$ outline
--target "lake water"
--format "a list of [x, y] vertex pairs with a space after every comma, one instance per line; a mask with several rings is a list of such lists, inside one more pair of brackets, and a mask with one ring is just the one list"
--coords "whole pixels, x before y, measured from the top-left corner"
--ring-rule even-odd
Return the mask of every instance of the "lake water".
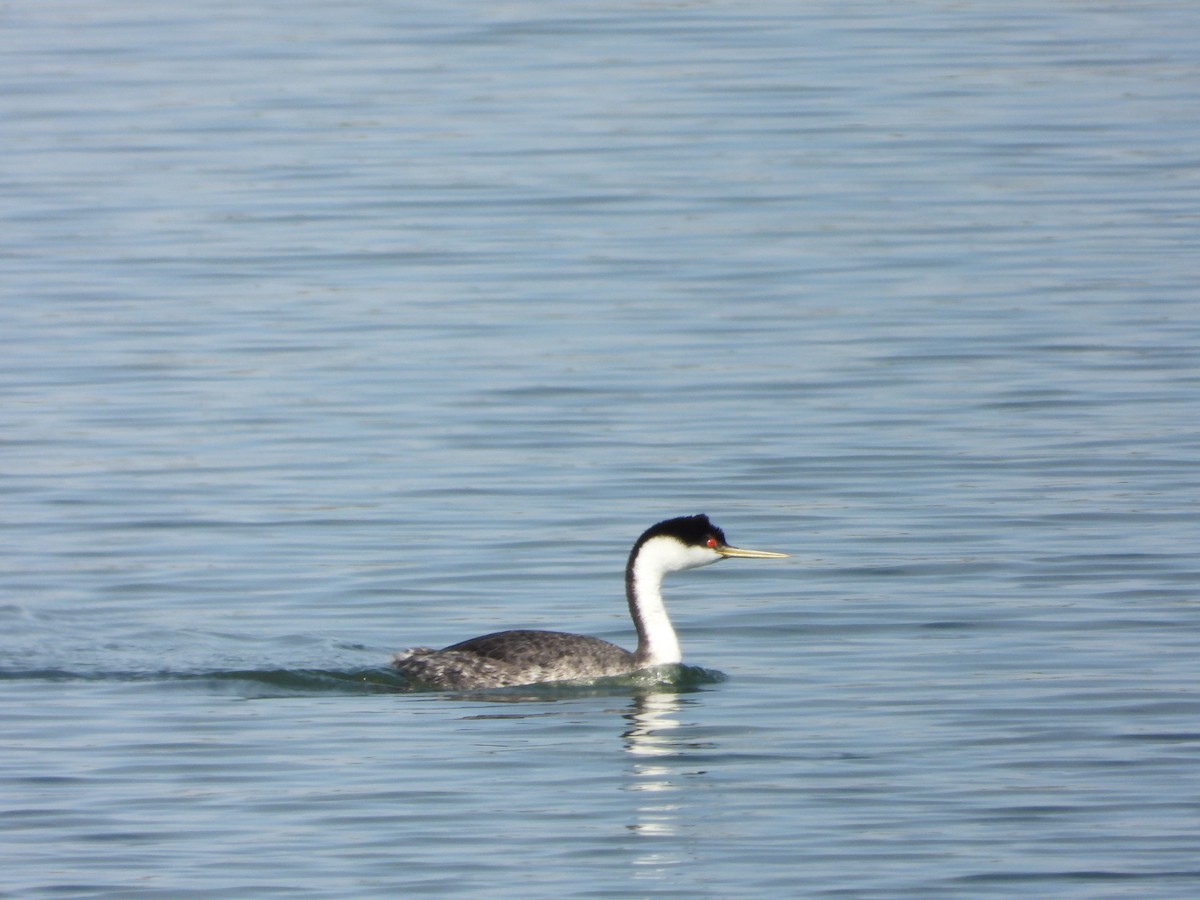
[[[3, 220], [0, 302], [0, 897], [1194, 897], [1200, 889], [1200, 11], [1193, 3], [457, 2], [17, 2], [0, 12]], [[632, 539], [657, 519], [706, 511], [738, 545], [791, 552], [788, 561], [735, 561], [670, 579], [666, 594], [692, 673], [675, 685], [609, 684], [467, 695], [411, 691], [386, 667], [392, 651], [513, 627], [570, 629], [630, 644], [620, 573]]]

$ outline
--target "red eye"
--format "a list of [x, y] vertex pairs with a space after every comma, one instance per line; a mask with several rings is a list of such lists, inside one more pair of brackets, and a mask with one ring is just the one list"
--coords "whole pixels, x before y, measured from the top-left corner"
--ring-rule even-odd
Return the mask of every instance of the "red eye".
[[706, 542], [706, 547], [715, 549], [718, 545], [718, 541], [715, 537], [709, 536]]

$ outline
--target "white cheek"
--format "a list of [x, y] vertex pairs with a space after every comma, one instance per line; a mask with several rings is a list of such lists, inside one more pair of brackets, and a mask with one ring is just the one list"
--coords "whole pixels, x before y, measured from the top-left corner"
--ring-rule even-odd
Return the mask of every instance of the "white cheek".
[[688, 561], [683, 568], [694, 568], [708, 565], [719, 561], [722, 557], [710, 548], [704, 547], [687, 547], [685, 549]]
[[718, 561], [721, 557], [714, 551], [706, 547], [686, 546], [672, 538], [658, 537], [647, 542], [639, 554], [649, 567], [662, 572], [673, 572], [707, 565]]

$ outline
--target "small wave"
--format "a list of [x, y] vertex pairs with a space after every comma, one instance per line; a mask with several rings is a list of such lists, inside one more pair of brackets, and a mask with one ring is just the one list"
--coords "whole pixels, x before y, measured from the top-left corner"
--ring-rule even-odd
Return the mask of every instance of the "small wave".
[[189, 680], [205, 680], [216, 683], [253, 685], [274, 690], [286, 695], [299, 695], [319, 693], [342, 693], [353, 694], [392, 693], [407, 689], [407, 680], [398, 672], [389, 666], [362, 668], [349, 670], [303, 669], [236, 670], [192, 675]]
[[354, 694], [392, 692], [408, 689], [406, 680], [391, 667], [370, 667], [347, 670], [325, 669], [258, 669], [203, 671], [81, 671], [53, 668], [18, 670], [0, 670], [0, 681], [33, 681], [57, 683], [80, 682], [94, 684], [155, 684], [163, 686], [208, 686], [216, 688], [242, 687], [237, 692], [251, 697], [300, 695], [322, 693], [349, 693]]
[[674, 665], [588, 681], [560, 682], [469, 691], [437, 691], [414, 683], [390, 666], [368, 667], [345, 670], [314, 668], [237, 669], [210, 671], [83, 671], [54, 668], [0, 670], [0, 680], [63, 683], [154, 685], [162, 687], [204, 688], [249, 699], [327, 694], [357, 695], [383, 693], [437, 693], [493, 699], [497, 701], [548, 700], [594, 696], [628, 695], [632, 693], [684, 693], [699, 690], [727, 679], [722, 672], [694, 666]]

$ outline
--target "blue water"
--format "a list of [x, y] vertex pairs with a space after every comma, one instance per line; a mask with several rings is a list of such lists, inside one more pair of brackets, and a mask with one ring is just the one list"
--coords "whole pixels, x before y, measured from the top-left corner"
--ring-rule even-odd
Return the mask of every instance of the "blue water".
[[[10, 2], [0, 14], [3, 225], [0, 249], [0, 897], [478, 896], [501, 897], [1194, 897], [1200, 888], [1200, 293], [1200, 11], [1184, 3], [574, 3], [46, 2]], [[690, 667], [675, 685], [629, 682], [471, 694], [413, 693], [386, 666], [392, 651], [513, 627], [568, 629], [630, 644], [620, 573], [632, 539], [659, 518], [707, 511], [735, 544], [792, 553], [788, 561], [731, 561], [669, 580], [666, 594]]]

